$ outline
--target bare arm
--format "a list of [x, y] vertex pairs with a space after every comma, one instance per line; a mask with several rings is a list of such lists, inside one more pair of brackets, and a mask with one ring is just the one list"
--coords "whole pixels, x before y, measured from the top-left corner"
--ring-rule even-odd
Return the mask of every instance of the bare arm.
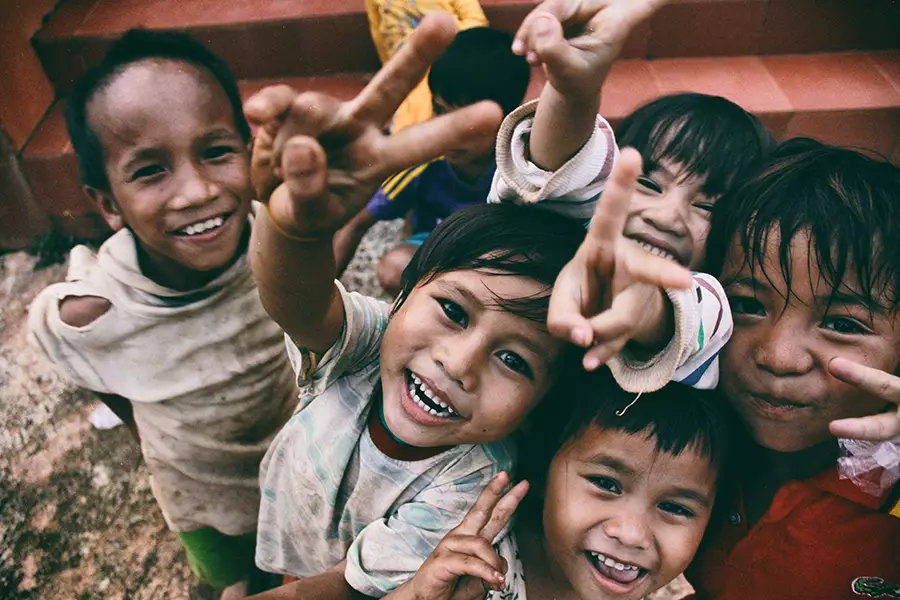
[[342, 562], [334, 568], [320, 575], [308, 578], [300, 579], [291, 583], [263, 593], [251, 596], [246, 600], [364, 600], [368, 598], [355, 590], [345, 581], [343, 572], [346, 563]]
[[341, 229], [337, 233], [334, 238], [334, 253], [338, 276], [343, 274], [353, 257], [366, 232], [373, 226], [376, 221], [375, 217], [367, 210], [362, 210]]
[[535, 115], [532, 129], [530, 147], [531, 161], [545, 171], [554, 171], [560, 168], [579, 151], [590, 138], [593, 133], [600, 101], [599, 94], [594, 98], [579, 99], [564, 96], [548, 83], [543, 88]]

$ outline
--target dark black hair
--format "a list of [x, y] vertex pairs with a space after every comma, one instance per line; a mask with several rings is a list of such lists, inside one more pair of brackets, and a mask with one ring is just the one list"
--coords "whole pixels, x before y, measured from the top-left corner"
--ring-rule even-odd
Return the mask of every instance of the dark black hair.
[[719, 475], [720, 484], [726, 480], [721, 476], [722, 468], [733, 456], [737, 440], [743, 439], [743, 430], [726, 401], [715, 391], [696, 389], [687, 385], [673, 382], [654, 392], [643, 393], [635, 402], [636, 394], [624, 391], [616, 382], [608, 368], [604, 367], [594, 372], [569, 372], [569, 381], [560, 381], [553, 391], [535, 411], [523, 432], [523, 447], [522, 467], [525, 476], [539, 487], [543, 485], [553, 458], [559, 451], [591, 427], [645, 436], [654, 442], [658, 451], [677, 456], [686, 451], [694, 452], [708, 459]]
[[717, 198], [739, 183], [745, 173], [757, 165], [774, 146], [774, 140], [767, 128], [754, 116], [733, 102], [721, 97], [695, 93], [681, 93], [662, 97], [639, 108], [624, 119], [616, 130], [617, 143], [622, 147], [634, 147], [642, 154], [644, 173], [651, 173], [663, 158], [678, 163], [683, 167], [682, 176], [707, 177], [703, 193], [712, 198]]
[[538, 207], [507, 204], [483, 204], [467, 207], [455, 212], [439, 224], [418, 250], [403, 273], [402, 288], [395, 306], [399, 308], [416, 286], [426, 283], [442, 273], [463, 270], [469, 270], [526, 277], [544, 284], [547, 288], [536, 295], [524, 298], [496, 298], [497, 306], [537, 322], [545, 323], [551, 289], [560, 271], [573, 256], [585, 236], [586, 230], [580, 222]]
[[104, 150], [97, 134], [92, 128], [87, 115], [87, 107], [92, 98], [104, 89], [131, 64], [148, 59], [161, 59], [186, 62], [202, 68], [211, 74], [222, 87], [232, 107], [235, 125], [241, 138], [248, 144], [251, 135], [249, 126], [244, 116], [237, 82], [225, 62], [203, 45], [186, 34], [175, 32], [164, 32], [135, 29], [127, 32], [115, 43], [99, 64], [88, 71], [79, 81], [67, 102], [66, 115], [66, 124], [78, 161], [83, 184], [102, 190], [109, 190], [109, 183], [105, 166]]
[[524, 57], [513, 54], [511, 48], [513, 38], [508, 32], [486, 27], [476, 27], [459, 32], [449, 47], [433, 64], [428, 76], [428, 84], [433, 95], [441, 97], [449, 105], [460, 107], [484, 100], [492, 100], [500, 105], [506, 115], [522, 104], [530, 79], [530, 67]]
[[[729, 251], [736, 240], [740, 243], [747, 265], [752, 269], [758, 266], [767, 279], [766, 268], [772, 268], [773, 258], [765, 256], [768, 236], [775, 231], [780, 235], [778, 260], [781, 272], [788, 287], [786, 301], [791, 295], [791, 243], [799, 232], [809, 231], [808, 260], [815, 260], [823, 278], [836, 292], [850, 293], [867, 306], [895, 310], [900, 299], [900, 169], [886, 161], [852, 149], [830, 146], [811, 139], [797, 138], [781, 144], [757, 174], [716, 204], [706, 251], [710, 273], [721, 275]], [[847, 288], [846, 275], [854, 279], [855, 286]]]

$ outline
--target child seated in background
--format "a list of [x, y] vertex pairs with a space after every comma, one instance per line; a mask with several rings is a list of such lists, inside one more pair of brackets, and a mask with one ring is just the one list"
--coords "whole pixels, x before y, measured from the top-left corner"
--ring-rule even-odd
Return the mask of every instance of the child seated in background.
[[[338, 273], [342, 272], [352, 258], [363, 236], [376, 221], [401, 218], [411, 211], [412, 236], [382, 257], [378, 265], [378, 278], [383, 288], [394, 297], [399, 291], [401, 273], [418, 247], [440, 221], [462, 207], [485, 202], [495, 170], [493, 137], [486, 137], [481, 144], [467, 144], [447, 151], [442, 158], [402, 171], [386, 180], [364, 210], [354, 217], [335, 237], [335, 249]], [[484, 100], [493, 100], [508, 114], [521, 104], [529, 84], [530, 68], [524, 59], [513, 54], [511, 50], [512, 36], [499, 30], [479, 27], [460, 32], [443, 55], [433, 65], [428, 76], [428, 84], [432, 92], [435, 111], [438, 115]]]
[[296, 404], [296, 391], [280, 328], [268, 318], [259, 300], [247, 259], [252, 196], [248, 149], [250, 135], [235, 80], [225, 64], [202, 45], [181, 34], [131, 31], [116, 43], [100, 64], [85, 75], [68, 101], [67, 126], [78, 159], [85, 188], [114, 233], [96, 253], [81, 245], [72, 250], [67, 280], [50, 286], [35, 299], [29, 318], [30, 335], [42, 352], [78, 385], [114, 399], [116, 408], [131, 405], [154, 495], [170, 528], [180, 536], [195, 574], [216, 588], [232, 587], [226, 597], [239, 597], [252, 566], [259, 501], [258, 466], [273, 436], [289, 418]]
[[[487, 27], [489, 23], [478, 1], [472, 0], [366, 0], [366, 8], [372, 40], [383, 65], [407, 40], [425, 16], [437, 12], [447, 13], [452, 16], [459, 32], [474, 27]], [[432, 97], [427, 82], [423, 79], [410, 93], [394, 114], [391, 121], [391, 131], [397, 133], [406, 128], [429, 119], [432, 115]]]
[[460, 526], [448, 534], [412, 580], [386, 597], [390, 600], [476, 598], [488, 587], [487, 600], [518, 600], [551, 598], [559, 600], [639, 600], [669, 584], [689, 565], [702, 540], [715, 507], [727, 498], [734, 469], [731, 461], [740, 433], [726, 404], [714, 392], [697, 390], [674, 382], [633, 402], [633, 394], [622, 391], [606, 369], [580, 375], [557, 404], [565, 403], [571, 410], [543, 423], [541, 430], [528, 438], [529, 461], [523, 462], [532, 488], [531, 497], [520, 509], [513, 533], [494, 546], [494, 539], [526, 491], [522, 482], [501, 499], [503, 479], [490, 486]]

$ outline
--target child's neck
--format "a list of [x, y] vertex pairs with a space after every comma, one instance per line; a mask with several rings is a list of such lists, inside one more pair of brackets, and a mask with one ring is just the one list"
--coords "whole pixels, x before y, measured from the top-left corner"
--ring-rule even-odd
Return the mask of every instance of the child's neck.
[[748, 469], [743, 488], [744, 507], [750, 525], [754, 524], [766, 513], [779, 489], [787, 482], [812, 478], [834, 466], [839, 455], [839, 449], [836, 440], [832, 439], [801, 451], [785, 453], [757, 447], [750, 457], [752, 462]]
[[522, 519], [516, 527], [515, 531], [519, 554], [522, 564], [527, 597], [545, 600], [580, 600], [566, 577], [559, 569], [551, 557], [547, 555], [547, 548], [539, 524], [526, 522]]
[[377, 449], [390, 458], [397, 460], [413, 462], [426, 459], [439, 454], [452, 447], [446, 446], [422, 448], [406, 444], [394, 436], [388, 429], [383, 416], [380, 386], [376, 388], [377, 395], [370, 411], [367, 425], [372, 440]]
[[187, 267], [167, 257], [157, 255], [147, 251], [142, 242], [135, 235], [135, 240], [139, 267], [143, 275], [163, 287], [177, 291], [190, 291], [201, 288], [221, 275], [230, 268], [247, 249], [250, 236], [250, 226], [247, 224], [234, 256], [225, 264], [218, 268], [206, 271], [198, 271]]

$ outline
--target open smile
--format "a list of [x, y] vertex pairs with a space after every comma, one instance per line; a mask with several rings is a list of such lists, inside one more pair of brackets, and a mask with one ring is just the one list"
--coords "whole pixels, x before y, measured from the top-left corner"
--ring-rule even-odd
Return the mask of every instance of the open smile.
[[189, 239], [192, 241], [207, 241], [216, 238], [221, 231], [225, 229], [230, 222], [233, 212], [228, 212], [200, 221], [182, 227], [171, 232], [173, 236]]
[[593, 569], [596, 580], [603, 588], [615, 595], [626, 595], [633, 591], [644, 577], [648, 574], [648, 570], [637, 565], [621, 561], [608, 555], [592, 551], [585, 551], [586, 556]]
[[407, 370], [405, 376], [405, 387], [402, 399], [403, 408], [412, 419], [424, 425], [444, 424], [449, 421], [459, 420], [463, 419], [453, 404], [428, 380], [412, 372]]
[[646, 251], [655, 256], [659, 256], [677, 262], [679, 262], [675, 248], [662, 240], [647, 236], [633, 235], [628, 237], [634, 241]]

